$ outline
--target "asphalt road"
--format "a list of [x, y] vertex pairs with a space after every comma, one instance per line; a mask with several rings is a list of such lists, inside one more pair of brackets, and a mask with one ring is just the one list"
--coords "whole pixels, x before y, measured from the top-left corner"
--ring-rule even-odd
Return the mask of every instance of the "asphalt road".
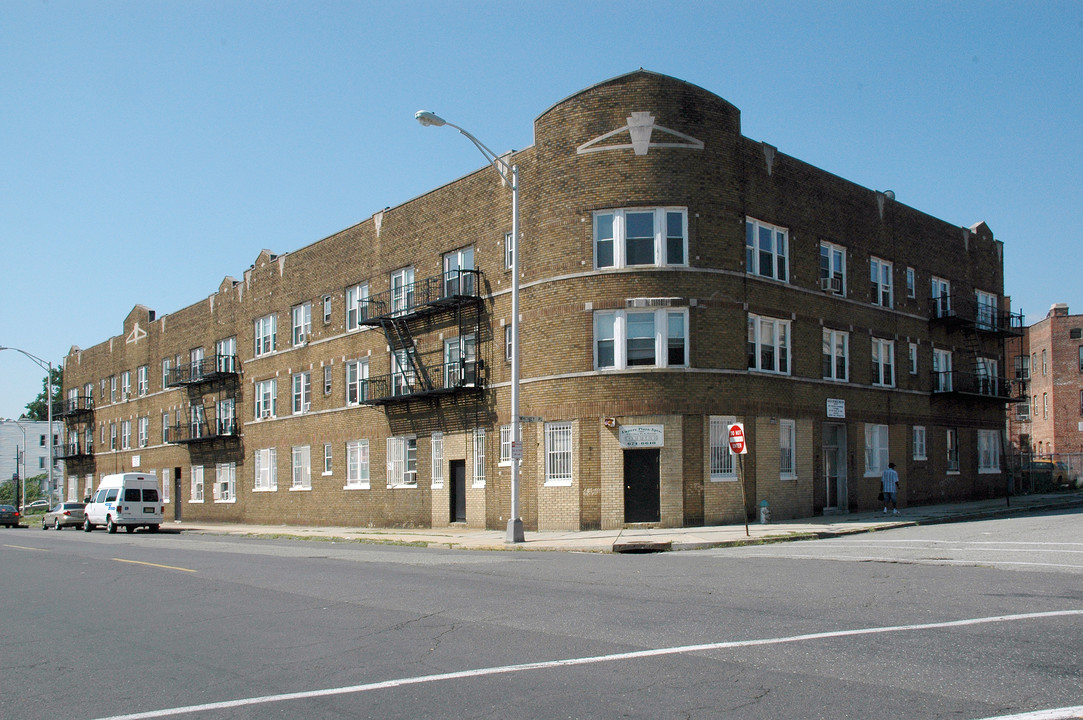
[[830, 540], [651, 555], [456, 551], [387, 546], [170, 534], [0, 530], [0, 718], [510, 718], [988, 718], [1046, 711], [1040, 718], [1083, 717], [1083, 513], [1077, 512], [902, 529]]

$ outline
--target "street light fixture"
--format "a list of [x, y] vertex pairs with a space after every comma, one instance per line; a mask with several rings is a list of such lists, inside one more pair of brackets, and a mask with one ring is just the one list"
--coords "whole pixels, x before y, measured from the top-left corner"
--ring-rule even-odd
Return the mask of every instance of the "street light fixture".
[[7, 350], [13, 350], [25, 356], [47, 371], [46, 386], [46, 398], [48, 434], [48, 489], [50, 505], [52, 502], [52, 494], [54, 490], [54, 453], [52, 408], [53, 404], [52, 365], [51, 361], [47, 361], [19, 348], [0, 346], [0, 351]]
[[506, 543], [524, 542], [524, 533], [520, 510], [520, 462], [522, 453], [519, 406], [520, 394], [519, 322], [519, 257], [520, 235], [518, 166], [509, 164], [465, 129], [447, 121], [432, 112], [422, 110], [415, 113], [415, 118], [422, 126], [431, 127], [449, 126], [457, 130], [473, 143], [512, 191], [512, 258], [511, 381], [511, 511], [507, 527]]

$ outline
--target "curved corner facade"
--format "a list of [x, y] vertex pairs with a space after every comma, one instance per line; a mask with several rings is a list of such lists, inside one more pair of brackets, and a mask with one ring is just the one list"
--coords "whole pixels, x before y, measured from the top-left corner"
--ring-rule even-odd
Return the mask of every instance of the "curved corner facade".
[[[670, 77], [639, 71], [582, 90], [537, 117], [534, 146], [513, 155], [521, 175], [520, 306], [523, 523], [528, 530], [615, 528], [634, 522], [670, 526], [739, 522], [766, 506], [774, 519], [874, 509], [883, 467], [894, 461], [901, 475], [901, 505], [990, 496], [1003, 488], [1004, 409], [1012, 394], [1004, 378], [1004, 339], [1022, 331], [1003, 294], [1002, 246], [984, 224], [956, 227], [742, 136], [738, 109], [708, 91]], [[169, 519], [391, 526], [505, 526], [511, 507], [510, 326], [511, 193], [491, 168], [483, 169], [300, 250], [280, 255], [264, 250], [240, 281], [228, 277], [209, 298], [161, 318], [140, 305], [125, 319], [123, 333], [85, 351], [74, 347], [65, 365], [67, 495], [80, 498], [102, 475], [127, 470], [153, 471], [162, 479]], [[733, 456], [726, 440], [735, 422], [744, 427], [749, 453]]]

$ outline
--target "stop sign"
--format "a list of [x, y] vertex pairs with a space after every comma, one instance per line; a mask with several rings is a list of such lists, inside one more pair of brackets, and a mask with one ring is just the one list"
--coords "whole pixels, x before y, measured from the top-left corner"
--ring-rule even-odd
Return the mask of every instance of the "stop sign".
[[729, 444], [731, 451], [735, 454], [747, 454], [747, 449], [744, 432], [743, 425], [739, 423], [734, 423], [729, 430]]

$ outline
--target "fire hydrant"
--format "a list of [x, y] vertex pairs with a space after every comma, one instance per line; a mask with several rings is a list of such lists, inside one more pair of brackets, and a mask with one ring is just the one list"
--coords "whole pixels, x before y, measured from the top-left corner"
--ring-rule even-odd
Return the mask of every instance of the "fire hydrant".
[[760, 502], [759, 513], [759, 520], [760, 524], [766, 524], [770, 522], [770, 511], [767, 499]]

